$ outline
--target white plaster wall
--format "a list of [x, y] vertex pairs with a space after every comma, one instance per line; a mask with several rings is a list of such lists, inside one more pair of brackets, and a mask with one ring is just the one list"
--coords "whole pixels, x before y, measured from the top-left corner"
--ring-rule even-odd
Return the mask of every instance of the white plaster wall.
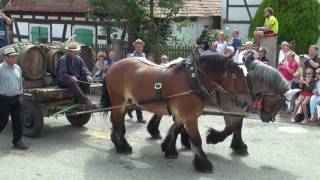
[[[246, 8], [229, 8], [229, 20], [249, 20], [249, 18]], [[222, 27], [228, 27], [231, 29], [237, 29], [240, 31], [240, 35], [243, 42], [247, 41], [248, 34], [249, 24], [226, 24], [222, 22]], [[226, 8], [227, 10], [226, 4], [227, 0], [221, 0], [222, 4], [222, 10], [221, 8], [222, 15], [221, 13], [222, 19], [222, 21], [226, 19]], [[244, 1], [242, 0], [230, 0], [229, 3], [229, 4], [236, 5], [244, 5]], [[255, 4], [259, 4], [263, 1], [261, 0], [247, 0], [247, 3], [250, 4], [257, 5]], [[258, 8], [249, 8], [252, 18], [255, 16], [257, 9]]]
[[189, 41], [192, 43], [194, 43], [199, 36], [200, 36], [203, 29], [205, 25], [211, 26], [213, 22], [213, 18], [212, 17], [208, 17], [204, 18], [200, 17], [202, 18], [196, 18], [198, 19], [191, 24], [194, 24], [190, 27], [186, 27], [182, 28], [181, 34], [177, 29], [178, 25], [179, 27], [179, 22], [177, 23], [173, 23], [172, 22], [171, 27], [173, 31], [173, 35], [174, 35], [179, 39], [183, 39], [187, 42]]
[[[22, 35], [29, 35], [28, 27], [28, 23], [26, 22], [19, 22], [18, 25], [19, 31], [21, 36]], [[14, 25], [13, 26], [13, 33], [16, 34], [16, 29]]]

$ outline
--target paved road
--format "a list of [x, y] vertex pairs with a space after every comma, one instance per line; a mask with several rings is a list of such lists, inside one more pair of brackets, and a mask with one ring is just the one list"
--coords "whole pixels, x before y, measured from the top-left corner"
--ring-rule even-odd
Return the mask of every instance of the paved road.
[[[38, 139], [23, 139], [31, 148], [27, 151], [19, 151], [11, 149], [11, 130], [8, 126], [4, 133], [0, 134], [0, 180], [41, 179], [66, 179], [70, 180], [95, 179], [100, 180], [107, 179], [118, 180], [131, 179], [148, 180], [157, 179], [194, 180], [219, 179], [254, 180], [258, 179], [283, 180], [305, 179], [310, 180], [320, 180], [320, 127], [279, 122], [273, 123], [263, 123], [259, 120], [249, 119], [244, 120], [243, 137], [249, 148], [249, 156], [244, 157], [233, 155], [229, 146], [231, 138], [226, 139], [224, 143], [213, 145], [204, 144], [203, 148], [214, 165], [214, 172], [210, 174], [197, 173], [193, 168], [192, 163], [193, 156], [191, 152], [180, 150], [179, 159], [165, 159], [160, 149], [161, 140], [154, 141], [149, 139], [145, 126], [134, 122], [130, 119], [126, 120], [127, 130], [127, 138], [133, 147], [133, 155], [117, 155], [110, 140], [111, 125], [108, 117], [104, 118], [98, 112], [84, 128], [75, 128], [70, 126], [63, 116], [56, 119], [46, 119], [44, 131]], [[202, 116], [200, 120], [200, 129], [204, 140], [206, 130], [210, 125], [221, 130], [224, 126], [222, 117], [218, 116]], [[164, 136], [172, 120], [166, 116], [161, 125], [162, 135]], [[149, 113], [145, 113], [145, 117], [150, 117]], [[180, 142], [177, 149], [181, 149]]]

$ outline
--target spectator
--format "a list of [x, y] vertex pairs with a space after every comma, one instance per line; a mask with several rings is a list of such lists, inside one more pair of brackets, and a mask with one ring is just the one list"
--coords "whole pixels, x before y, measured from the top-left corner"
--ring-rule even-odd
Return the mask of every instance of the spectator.
[[266, 64], [269, 64], [269, 60], [266, 58], [267, 50], [265, 47], [260, 47], [258, 51], [258, 59], [262, 62]]
[[308, 116], [309, 114], [307, 106], [309, 103], [310, 99], [313, 94], [312, 92], [314, 88], [315, 82], [316, 81], [312, 78], [313, 74], [313, 70], [310, 68], [309, 67], [306, 71], [306, 78], [300, 80], [300, 87], [302, 91], [300, 93], [297, 100], [296, 101], [294, 109], [292, 113], [292, 116], [291, 121], [295, 122], [295, 117], [300, 106], [302, 107], [303, 112], [304, 116], [304, 120], [300, 123], [306, 123], [309, 121]]
[[146, 54], [143, 52], [145, 44], [141, 39], [137, 39], [137, 40], [133, 42], [134, 50], [134, 52], [130, 54], [130, 57], [141, 57], [146, 58]]
[[224, 54], [226, 49], [228, 45], [224, 38], [224, 34], [223, 32], [219, 32], [217, 35], [217, 42], [216, 40], [217, 46], [217, 53]]
[[317, 69], [316, 70], [316, 82], [315, 89], [313, 91], [313, 95], [311, 96], [310, 103], [310, 114], [311, 112], [310, 122], [315, 122], [317, 120], [316, 115], [317, 105], [320, 101], [320, 68], [319, 68]]
[[0, 48], [8, 45], [8, 41], [7, 34], [6, 25], [8, 25], [12, 24], [12, 20], [3, 13], [1, 9], [0, 10]]
[[260, 46], [261, 41], [262, 37], [266, 36], [276, 36], [276, 35], [278, 32], [279, 26], [278, 28], [278, 23], [277, 19], [273, 16], [273, 9], [270, 7], [268, 7], [264, 9], [265, 22], [263, 27], [256, 27], [256, 31], [254, 32], [256, 49], [258, 49]]
[[14, 148], [21, 150], [29, 149], [22, 141], [22, 124], [23, 124], [21, 115], [22, 115], [21, 109], [22, 101], [23, 90], [22, 83], [22, 72], [20, 68], [16, 63], [16, 58], [17, 54], [14, 48], [5, 48], [3, 54], [3, 61], [0, 65], [0, 125], [0, 134], [8, 123], [9, 115], [11, 116], [12, 124], [13, 139], [12, 143]]
[[[137, 39], [137, 40], [133, 42], [134, 50], [134, 52], [129, 56], [132, 57], [141, 57], [146, 58], [146, 56], [144, 52], [143, 52], [145, 44], [141, 39]], [[136, 110], [137, 120], [138, 123], [146, 123], [146, 122], [143, 118], [142, 111], [140, 110]], [[129, 116], [132, 117], [131, 111], [128, 111]]]
[[234, 62], [240, 64], [244, 63], [243, 62], [243, 54], [246, 50], [250, 50], [254, 51], [253, 43], [249, 41], [247, 41], [244, 46], [244, 51], [243, 49], [240, 53], [238, 49], [234, 56]]
[[213, 53], [217, 53], [217, 42], [212, 42], [211, 46], [210, 47], [210, 51]]
[[281, 48], [279, 52], [278, 63], [278, 64], [282, 63], [285, 59], [286, 56], [284, 55], [287, 53], [284, 53], [289, 51], [288, 48], [289, 45], [287, 41], [283, 41], [281, 44], [280, 48]]
[[162, 55], [160, 59], [160, 64], [163, 65], [169, 63], [168, 56], [166, 55]]
[[234, 51], [239, 50], [240, 50], [241, 46], [241, 40], [239, 34], [239, 30], [234, 30], [232, 33], [231, 45], [233, 46], [234, 50]]
[[230, 56], [234, 54], [234, 50], [235, 51], [233, 46], [227, 46], [225, 53], [227, 56]]
[[[104, 65], [102, 69], [103, 75], [103, 80], [101, 81], [105, 82], [106, 80], [106, 75], [108, 71], [115, 62], [115, 55], [114, 51], [111, 50], [108, 55], [108, 56], [107, 60], [104, 61]], [[109, 97], [109, 93], [104, 93], [107, 92], [107, 85], [106, 83], [102, 83], [101, 90], [101, 96], [100, 103], [105, 107], [110, 107], [111, 105], [110, 99]]]
[[320, 59], [318, 55], [318, 46], [316, 45], [311, 45], [309, 48], [309, 57], [311, 58], [305, 59], [304, 58], [304, 62], [300, 65], [304, 66], [304, 69], [311, 68], [315, 71], [315, 69], [317, 69], [318, 68], [320, 63]]
[[148, 60], [154, 63], [155, 63], [155, 59], [152, 53], [149, 53], [147, 57]]
[[103, 52], [99, 52], [97, 55], [97, 59], [96, 63], [94, 67], [94, 75], [93, 79], [96, 81], [102, 81], [103, 77], [103, 70], [105, 62], [106, 56], [107, 55]]
[[295, 55], [296, 55], [293, 51], [289, 51], [286, 55], [286, 60], [279, 65], [279, 70], [284, 77], [289, 81], [292, 81], [293, 77], [293, 74], [297, 71], [298, 67], [298, 63], [294, 60]]
[[200, 38], [198, 38], [195, 45], [194, 44], [195, 51], [199, 53], [199, 55], [203, 55], [206, 54], [211, 53], [210, 49], [208, 48], [210, 48], [208, 43], [209, 42], [205, 40], [201, 40]]

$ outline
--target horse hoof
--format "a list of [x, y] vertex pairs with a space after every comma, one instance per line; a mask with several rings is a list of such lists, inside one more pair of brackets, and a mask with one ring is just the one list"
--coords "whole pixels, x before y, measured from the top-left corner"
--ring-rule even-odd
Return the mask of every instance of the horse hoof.
[[198, 172], [207, 173], [212, 173], [213, 171], [213, 167], [211, 163], [208, 159], [201, 159], [196, 156], [194, 160], [193, 159], [193, 164], [195, 168]]
[[158, 140], [158, 139], [162, 139], [161, 134], [160, 136], [160, 132], [159, 134], [151, 134], [151, 139]]
[[165, 157], [168, 159], [177, 159], [178, 157], [178, 152], [173, 150], [171, 151], [166, 151], [165, 153]]
[[217, 136], [218, 136], [218, 131], [215, 130], [211, 128], [207, 131], [206, 143], [209, 144], [216, 144], [220, 142], [220, 141]]
[[241, 144], [243, 145], [231, 145], [232, 150], [233, 148], [233, 153], [238, 155], [245, 156], [249, 155], [247, 145], [245, 144]]
[[127, 147], [119, 148], [117, 148], [117, 153], [124, 154], [132, 154], [132, 147], [128, 146]]

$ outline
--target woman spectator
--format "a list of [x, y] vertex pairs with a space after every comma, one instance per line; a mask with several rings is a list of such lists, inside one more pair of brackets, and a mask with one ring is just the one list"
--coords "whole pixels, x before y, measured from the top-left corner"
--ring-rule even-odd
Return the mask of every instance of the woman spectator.
[[96, 81], [102, 81], [103, 77], [103, 71], [106, 57], [106, 53], [102, 52], [99, 52], [97, 55], [97, 59], [96, 63], [94, 67], [94, 75], [93, 79]]
[[217, 35], [217, 42], [216, 40], [217, 46], [217, 50], [216, 48], [217, 53], [224, 54], [226, 49], [228, 45], [224, 38], [224, 34], [223, 32], [219, 32]]
[[262, 62], [266, 64], [269, 64], [269, 60], [266, 58], [267, 50], [265, 47], [260, 47], [258, 51], [258, 59]]
[[296, 101], [294, 111], [293, 110], [291, 121], [295, 122], [295, 120], [296, 114], [300, 106], [301, 106], [304, 116], [304, 120], [300, 123], [305, 123], [309, 122], [308, 116], [309, 114], [307, 106], [313, 93], [312, 94], [315, 84], [315, 80], [312, 78], [313, 74], [313, 70], [310, 68], [309, 67], [306, 71], [306, 78], [300, 80], [300, 87], [302, 91], [301, 91], [299, 96], [297, 100]]
[[283, 41], [281, 44], [280, 48], [281, 48], [279, 52], [278, 60], [278, 64], [281, 64], [285, 59], [285, 52], [287, 52], [287, 46], [290, 44], [286, 41]]
[[310, 103], [310, 111], [311, 115], [310, 122], [315, 122], [317, 120], [316, 115], [317, 105], [320, 101], [320, 68], [319, 68], [317, 69], [316, 70], [316, 80], [315, 89], [313, 91], [313, 95], [311, 96]]
[[298, 63], [294, 60], [296, 54], [292, 51], [289, 51], [286, 55], [286, 60], [279, 65], [279, 70], [284, 77], [289, 81], [292, 81], [293, 77], [293, 74], [297, 71], [298, 67]]

